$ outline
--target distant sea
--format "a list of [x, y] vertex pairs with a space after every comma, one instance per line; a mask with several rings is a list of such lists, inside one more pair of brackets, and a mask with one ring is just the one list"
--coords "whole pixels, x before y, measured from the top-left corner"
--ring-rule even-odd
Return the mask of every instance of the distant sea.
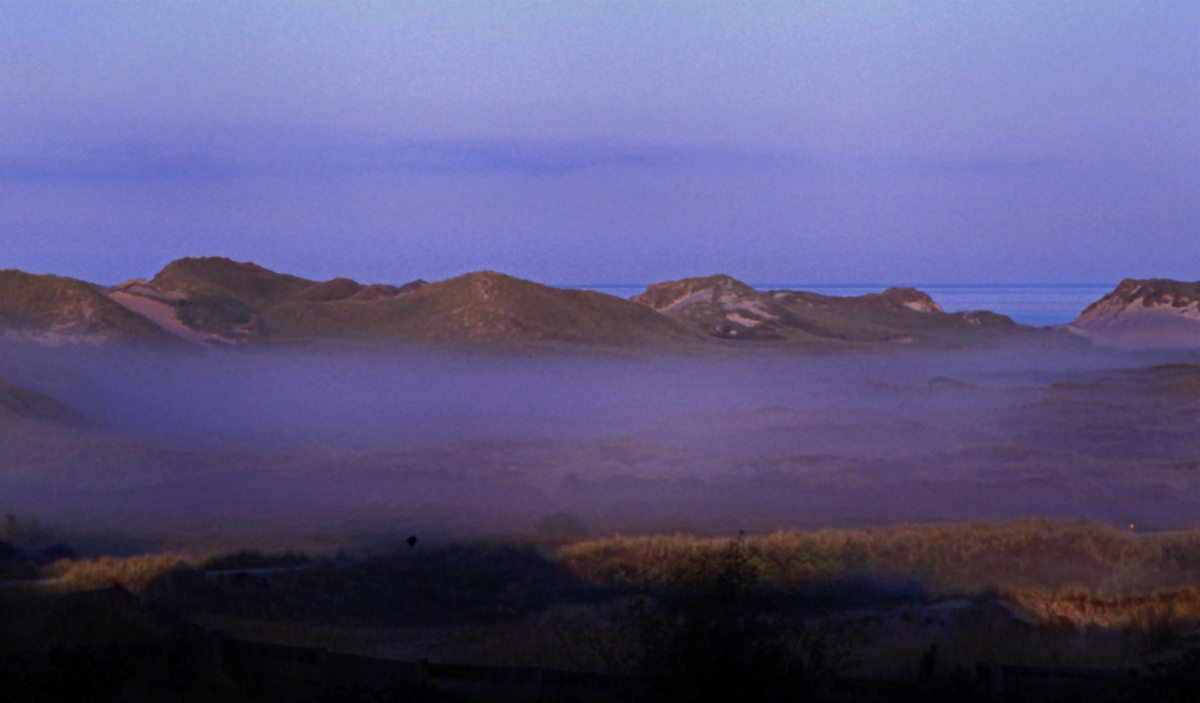
[[[1002, 285], [896, 284], [900, 286], [917, 288], [927, 293], [947, 312], [988, 310], [1008, 316], [1018, 323], [1035, 326], [1045, 326], [1069, 323], [1078, 317], [1083, 309], [1114, 289], [1116, 284], [1076, 284], [1070, 285], [1048, 284]], [[760, 291], [779, 290], [808, 291], [831, 296], [854, 296], [881, 292], [894, 284], [862, 284], [818, 285], [798, 283], [757, 283], [749, 285]], [[598, 284], [594, 285], [568, 285], [559, 287], [598, 291], [628, 299], [645, 291], [646, 285], [622, 284]]]

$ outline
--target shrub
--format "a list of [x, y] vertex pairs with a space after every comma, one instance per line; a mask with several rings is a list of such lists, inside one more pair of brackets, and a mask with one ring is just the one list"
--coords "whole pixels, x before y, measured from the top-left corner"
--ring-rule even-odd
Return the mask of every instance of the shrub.
[[710, 701], [714, 703], [755, 703], [785, 699], [793, 701], [828, 678], [840, 660], [830, 655], [829, 641], [817, 628], [796, 640], [790, 649], [788, 643], [790, 632], [781, 614], [764, 605], [762, 586], [758, 573], [739, 540], [732, 540], [707, 572], [694, 583], [646, 599], [632, 612], [631, 625], [639, 631], [640, 657], [635, 666], [643, 697], [657, 701]]

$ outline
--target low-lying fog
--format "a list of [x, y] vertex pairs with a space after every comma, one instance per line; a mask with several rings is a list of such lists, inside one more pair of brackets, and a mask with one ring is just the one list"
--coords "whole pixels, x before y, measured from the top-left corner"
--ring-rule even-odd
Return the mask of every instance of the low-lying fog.
[[[415, 441], [506, 436], [596, 437], [631, 433], [646, 437], [764, 408], [839, 414], [881, 413], [899, 417], [930, 417], [967, 408], [991, 408], [1011, 401], [1011, 392], [1036, 383], [1026, 372], [1110, 366], [1113, 359], [1100, 355], [1057, 356], [982, 352], [878, 354], [820, 356], [797, 354], [753, 354], [717, 358], [673, 356], [553, 355], [542, 352], [526, 356], [417, 352], [391, 354], [216, 350], [179, 355], [11, 347], [3, 352], [0, 375], [43, 391], [112, 430], [136, 436], [209, 446], [290, 446], [332, 443], [344, 446], [403, 446]], [[938, 376], [974, 384], [989, 392], [967, 394], [946, 392], [955, 384], [929, 383]], [[860, 437], [841, 449], [855, 454], [870, 453], [869, 442]], [[792, 444], [788, 450], [805, 451], [807, 443]]]
[[565, 353], [506, 354], [409, 352], [387, 353], [225, 350], [170, 355], [12, 345], [0, 349], [0, 378], [47, 393], [96, 423], [84, 429], [0, 417], [0, 510], [77, 530], [100, 530], [181, 545], [210, 541], [300, 545], [370, 533], [513, 534], [666, 530], [711, 532], [1036, 516], [1104, 520], [1141, 529], [1173, 529], [1200, 521], [1200, 397], [1186, 367], [1177, 372], [1129, 371], [1188, 357], [1031, 350], [929, 352], [911, 350], [830, 355], [747, 352], [720, 357]]

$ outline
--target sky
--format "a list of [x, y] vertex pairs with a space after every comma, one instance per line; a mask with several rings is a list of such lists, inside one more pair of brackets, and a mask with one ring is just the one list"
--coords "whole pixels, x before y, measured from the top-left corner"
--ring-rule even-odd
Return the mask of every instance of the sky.
[[0, 5], [0, 267], [55, 273], [108, 284], [151, 275], [177, 257], [219, 255], [309, 277], [396, 283], [491, 269], [551, 284], [644, 283], [723, 272], [748, 282], [845, 283], [1115, 283], [1125, 277], [1200, 280], [1200, 4], [1191, 0], [830, 2], [586, 2], [87, 2], [10, 0]]

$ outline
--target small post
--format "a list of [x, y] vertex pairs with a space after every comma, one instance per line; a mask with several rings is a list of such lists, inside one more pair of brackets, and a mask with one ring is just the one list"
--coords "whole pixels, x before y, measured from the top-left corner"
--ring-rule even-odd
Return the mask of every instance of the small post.
[[423, 686], [427, 684], [430, 678], [429, 663], [427, 658], [419, 658], [416, 663], [416, 682], [418, 686]]

